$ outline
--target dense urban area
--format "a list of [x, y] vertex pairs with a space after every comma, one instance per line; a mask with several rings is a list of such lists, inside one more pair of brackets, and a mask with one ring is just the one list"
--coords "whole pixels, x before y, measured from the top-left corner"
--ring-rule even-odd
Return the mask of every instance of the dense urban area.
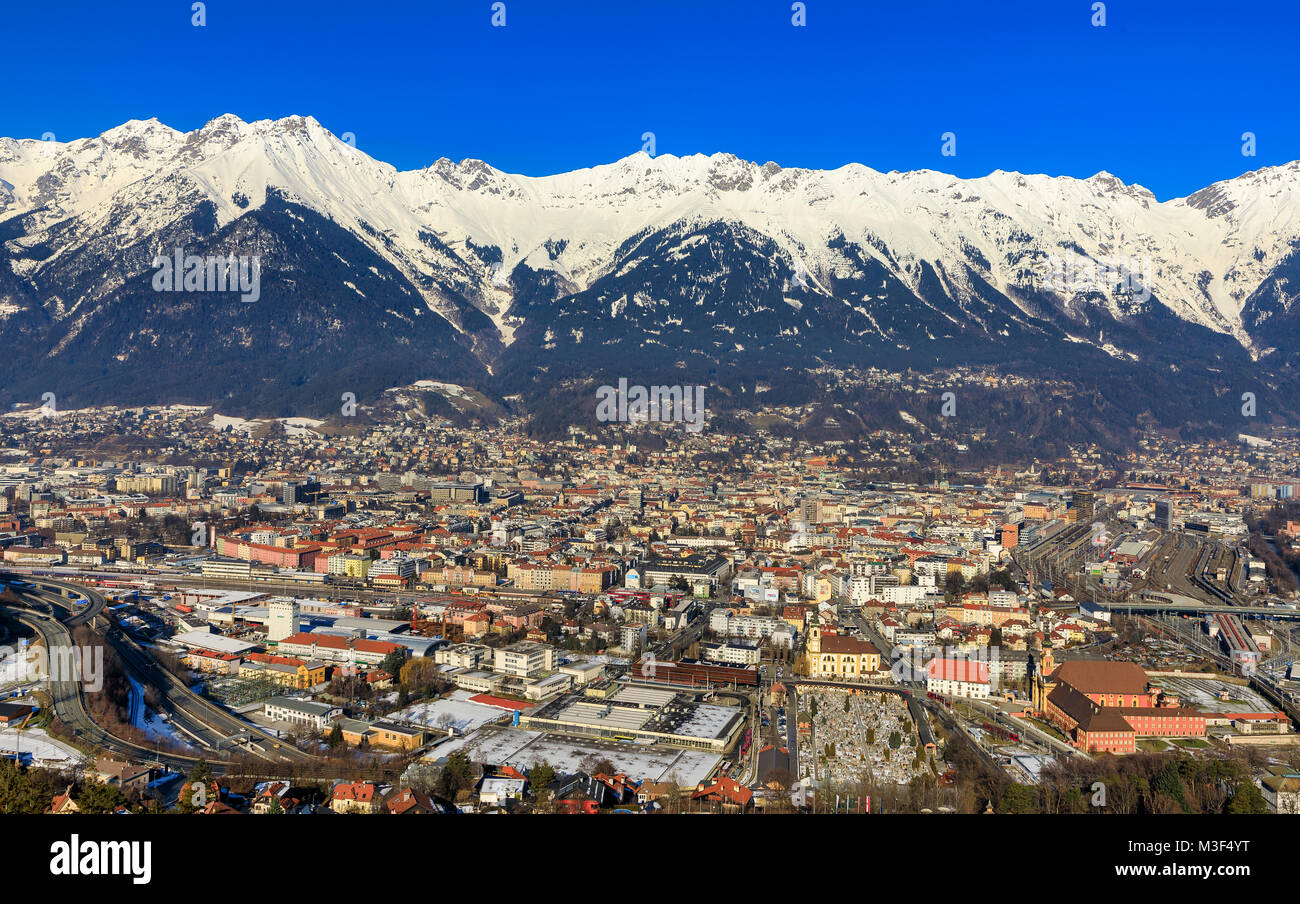
[[[784, 407], [754, 413], [743, 432], [714, 421], [700, 432], [650, 423], [571, 427], [560, 440], [535, 438], [517, 419], [480, 417], [465, 425], [398, 403], [350, 418], [242, 420], [199, 406], [17, 410], [0, 418], [0, 578], [0, 813], [371, 813], [1300, 813], [1299, 677], [1292, 674], [1300, 551], [1300, 434], [1268, 425], [1218, 441], [1149, 431], [1127, 455], [1080, 444], [1055, 460], [962, 464], [983, 437], [952, 432], [874, 430], [865, 441], [804, 442], [768, 429], [802, 415]], [[435, 385], [454, 408], [472, 401], [458, 386]]]

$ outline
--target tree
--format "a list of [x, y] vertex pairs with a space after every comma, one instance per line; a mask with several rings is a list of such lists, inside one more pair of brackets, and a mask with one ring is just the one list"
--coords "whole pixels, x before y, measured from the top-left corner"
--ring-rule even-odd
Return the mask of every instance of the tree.
[[1179, 809], [1186, 811], [1187, 807], [1185, 788], [1182, 780], [1177, 762], [1171, 759], [1161, 771], [1153, 785], [1152, 789], [1153, 795], [1167, 797], [1178, 805]]
[[388, 654], [380, 663], [379, 669], [394, 677], [398, 676], [407, 660], [407, 652], [405, 648], [399, 648]]
[[528, 774], [530, 790], [537, 807], [543, 810], [548, 810], [553, 796], [553, 792], [550, 786], [557, 780], [558, 776], [554, 768], [544, 760], [533, 765]]
[[944, 586], [945, 593], [952, 597], [958, 597], [962, 592], [965, 585], [965, 580], [960, 572], [952, 572], [947, 575], [945, 579]]
[[1039, 801], [1038, 794], [1033, 787], [1017, 783], [1011, 783], [1003, 794], [997, 806], [997, 812], [1005, 814], [1031, 814], [1039, 812]]
[[998, 586], [1009, 591], [1017, 590], [1015, 582], [1009, 571], [1004, 569], [993, 572], [989, 575], [990, 585]]
[[1238, 783], [1234, 794], [1228, 803], [1225, 812], [1232, 814], [1260, 814], [1269, 813], [1270, 809], [1257, 786], [1248, 777]]
[[413, 657], [401, 666], [399, 678], [401, 685], [409, 691], [412, 696], [423, 696], [432, 692], [438, 687], [440, 682], [438, 666], [433, 659], [425, 657]]
[[212, 772], [210, 768], [204, 759], [200, 759], [192, 769], [180, 791], [176, 808], [178, 812], [185, 814], [193, 813], [205, 807], [210, 801]]
[[1079, 788], [1075, 787], [1071, 787], [1062, 795], [1059, 804], [1060, 812], [1067, 814], [1080, 814], [1086, 812], [1088, 804]]
[[544, 791], [555, 782], [558, 776], [553, 767], [544, 761], [535, 764], [529, 772], [528, 777], [534, 794]]
[[438, 780], [438, 793], [442, 796], [454, 801], [459, 792], [473, 787], [475, 783], [473, 766], [467, 755], [458, 751], [449, 755]]
[[62, 788], [53, 775], [46, 770], [25, 768], [8, 759], [0, 759], [0, 814], [22, 814], [39, 815], [49, 807], [52, 798]]
[[344, 739], [342, 729], [340, 723], [335, 722], [327, 738], [327, 744], [331, 749], [335, 749], [343, 743]]
[[612, 776], [618, 773], [616, 766], [607, 758], [601, 757], [589, 756], [584, 758], [581, 764], [583, 771], [590, 775], [603, 774]]
[[120, 807], [126, 806], [128, 802], [120, 788], [97, 781], [89, 781], [74, 798], [81, 813], [96, 815], [110, 814], [114, 812]]

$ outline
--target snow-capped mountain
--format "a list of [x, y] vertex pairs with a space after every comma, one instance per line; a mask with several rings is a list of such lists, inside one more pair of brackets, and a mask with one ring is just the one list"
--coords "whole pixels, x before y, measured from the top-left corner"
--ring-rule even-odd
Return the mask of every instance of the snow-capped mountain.
[[[1300, 162], [1263, 169], [1168, 202], [1104, 172], [1087, 179], [1001, 172], [969, 180], [930, 171], [880, 173], [858, 163], [823, 172], [715, 156], [634, 155], [610, 164], [547, 177], [512, 176], [472, 159], [402, 173], [334, 136], [309, 116], [248, 123], [227, 114], [188, 134], [151, 120], [128, 122], [95, 138], [66, 142], [0, 139], [0, 336], [16, 353], [5, 385], [27, 394], [72, 371], [88, 399], [144, 378], [140, 401], [236, 401], [258, 407], [307, 407], [340, 389], [366, 393], [423, 378], [510, 385], [622, 366], [735, 370], [777, 361], [933, 365], [991, 361], [1178, 371], [1289, 368], [1300, 335], [1296, 280], [1300, 278]], [[155, 261], [180, 247], [188, 254], [258, 256], [263, 292], [258, 303], [152, 291]], [[206, 376], [160, 374], [184, 359]]]

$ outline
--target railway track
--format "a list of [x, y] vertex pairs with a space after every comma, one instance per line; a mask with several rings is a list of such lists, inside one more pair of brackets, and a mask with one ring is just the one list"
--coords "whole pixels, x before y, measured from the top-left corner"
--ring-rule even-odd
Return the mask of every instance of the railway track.
[[[311, 764], [319, 759], [277, 740], [197, 694], [158, 663], [146, 649], [111, 625], [103, 614], [106, 602], [102, 595], [93, 590], [44, 579], [34, 579], [28, 588], [15, 588], [26, 608], [11, 610], [15, 618], [35, 632], [49, 650], [73, 648], [72, 628], [86, 623], [105, 627], [104, 639], [116, 651], [135, 679], [159, 691], [176, 727], [205, 750], [194, 756], [163, 751], [112, 735], [92, 720], [85, 706], [84, 689], [78, 676], [52, 675], [49, 685], [55, 715], [84, 743], [140, 761], [158, 763], [176, 771], [186, 771], [203, 758], [217, 774], [228, 770], [230, 754], [236, 750], [276, 764]], [[76, 607], [71, 599], [85, 599], [88, 603]]]

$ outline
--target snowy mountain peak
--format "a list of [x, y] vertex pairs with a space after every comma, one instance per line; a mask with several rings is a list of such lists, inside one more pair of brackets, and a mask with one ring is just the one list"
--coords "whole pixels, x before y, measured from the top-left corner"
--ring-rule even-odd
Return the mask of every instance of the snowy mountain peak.
[[1116, 195], [1121, 194], [1139, 201], [1145, 205], [1158, 202], [1155, 196], [1149, 189], [1137, 184], [1127, 185], [1118, 177], [1108, 172], [1103, 170], [1085, 180], [1098, 190], [1107, 194]]
[[822, 171], [749, 161], [724, 152], [680, 156], [639, 151], [610, 163], [553, 175], [527, 176], [502, 172], [481, 159], [438, 159], [423, 169], [401, 172], [335, 136], [309, 115], [248, 122], [229, 112], [186, 134], [153, 119], [132, 120], [92, 138], [68, 142], [0, 139], [0, 220], [26, 214], [26, 243], [50, 242], [49, 259], [25, 258], [18, 268], [30, 279], [89, 236], [123, 247], [169, 228], [207, 204], [220, 228], [263, 206], [272, 194], [306, 206], [351, 233], [418, 287], [428, 307], [463, 329], [467, 312], [478, 307], [507, 345], [519, 318], [510, 274], [523, 262], [576, 292], [621, 269], [629, 240], [670, 230], [686, 234], [719, 222], [744, 227], [726, 235], [763, 236], [782, 265], [827, 294], [843, 275], [878, 265], [915, 294], [942, 293], [946, 302], [972, 317], [987, 290], [1001, 293], [1030, 320], [1041, 292], [1051, 293], [1072, 317], [1093, 306], [1115, 317], [1139, 316], [1147, 308], [1100, 279], [1057, 285], [1047, 278], [1052, 270], [1140, 273], [1140, 288], [1181, 319], [1252, 344], [1243, 309], [1264, 286], [1279, 307], [1290, 310], [1289, 280], [1268, 280], [1300, 241], [1300, 162], [1260, 170], [1214, 184], [1183, 199], [1161, 202], [1148, 190], [1103, 170], [1085, 179], [999, 171], [968, 180], [932, 170], [881, 173], [857, 162]]
[[106, 131], [99, 136], [99, 140], [112, 144], [131, 141], [141, 138], [159, 140], [172, 140], [182, 137], [182, 133], [162, 123], [156, 118], [150, 118], [145, 120], [129, 120], [120, 125]]

